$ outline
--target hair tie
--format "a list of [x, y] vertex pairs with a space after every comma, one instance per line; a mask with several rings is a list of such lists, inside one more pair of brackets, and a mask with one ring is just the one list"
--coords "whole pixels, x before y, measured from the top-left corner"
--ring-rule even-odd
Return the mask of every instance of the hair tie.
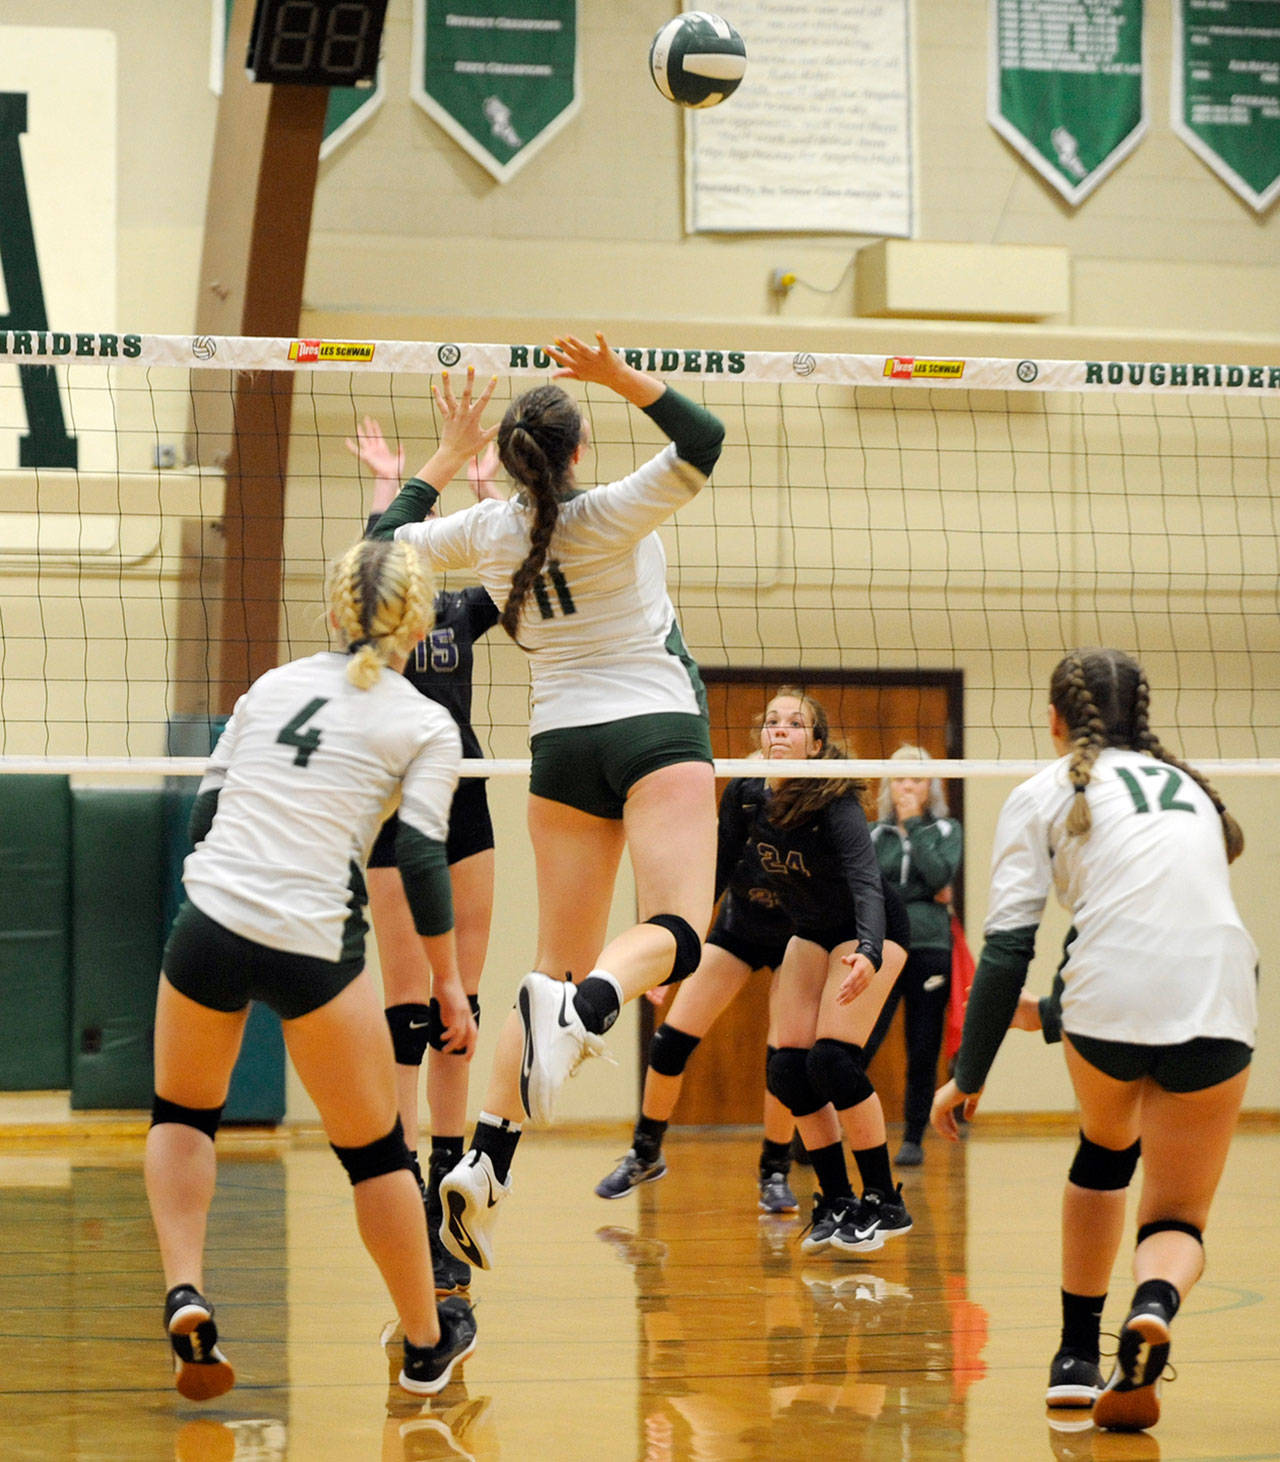
[[512, 429], [515, 430], [519, 429], [531, 433], [531, 424], [526, 418], [520, 417], [515, 420]]
[[348, 643], [347, 654], [354, 654], [364, 648], [372, 645], [373, 641], [373, 637], [364, 637]]

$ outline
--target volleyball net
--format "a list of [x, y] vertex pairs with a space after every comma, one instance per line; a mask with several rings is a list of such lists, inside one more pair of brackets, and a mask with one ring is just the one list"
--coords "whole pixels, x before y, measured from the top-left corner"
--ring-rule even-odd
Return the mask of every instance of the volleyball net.
[[[956, 776], [1021, 772], [1050, 754], [1044, 730], [1048, 675], [1066, 648], [1114, 644], [1139, 656], [1153, 685], [1152, 718], [1167, 745], [1199, 763], [1243, 773], [1280, 771], [1280, 366], [825, 355], [620, 345], [627, 358], [704, 404], [726, 422], [726, 445], [710, 486], [663, 527], [672, 594], [690, 651], [706, 673], [721, 770], [742, 770], [754, 719], [778, 684], [800, 684], [822, 700], [857, 769], [873, 774], [903, 740], [927, 747]], [[556, 368], [538, 343], [375, 342], [30, 332], [0, 333], [0, 770], [196, 772], [237, 693], [263, 668], [328, 646], [324, 571], [364, 530], [373, 480], [345, 444], [368, 416], [405, 449], [407, 474], [431, 455], [439, 426], [431, 389], [446, 368], [455, 386], [470, 365], [481, 383], [497, 376], [491, 415]], [[524, 654], [495, 629], [476, 645], [473, 718], [492, 773], [522, 771], [527, 763], [528, 669]], [[597, 388], [567, 381], [591, 423], [591, 448], [578, 471], [583, 485], [616, 479], [646, 460], [664, 440], [644, 415]], [[463, 478], [445, 491], [445, 513], [473, 501]]]

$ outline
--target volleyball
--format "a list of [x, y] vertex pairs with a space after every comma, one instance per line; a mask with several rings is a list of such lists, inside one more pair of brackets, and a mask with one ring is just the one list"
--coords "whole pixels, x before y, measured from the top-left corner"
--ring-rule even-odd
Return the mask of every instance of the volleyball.
[[656, 33], [650, 48], [650, 71], [656, 86], [667, 99], [687, 108], [700, 109], [718, 105], [736, 90], [745, 72], [746, 50], [742, 37], [731, 23], [716, 15], [701, 11], [689, 11], [671, 20]]

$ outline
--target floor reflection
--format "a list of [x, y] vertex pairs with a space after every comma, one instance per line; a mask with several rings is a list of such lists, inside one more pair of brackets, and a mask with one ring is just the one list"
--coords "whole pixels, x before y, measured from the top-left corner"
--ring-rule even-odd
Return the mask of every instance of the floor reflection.
[[[207, 1289], [240, 1381], [232, 1394], [201, 1408], [173, 1391], [161, 1319], [163, 1287], [144, 1198], [138, 1137], [89, 1142], [0, 1140], [0, 1456], [7, 1462], [84, 1458], [144, 1462], [413, 1462], [449, 1458], [522, 1462], [735, 1462], [739, 1459], [1057, 1459], [1114, 1462], [1143, 1458], [1260, 1458], [1275, 1454], [1280, 1428], [1280, 1334], [1275, 1323], [1280, 1226], [1272, 1199], [1280, 1138], [1266, 1131], [1238, 1138], [1215, 1214], [1207, 1277], [1179, 1315], [1164, 1413], [1154, 1434], [1102, 1434], [1077, 1415], [1044, 1412], [1043, 1388], [1057, 1333], [1058, 1206], [1072, 1138], [973, 1135], [957, 1149], [928, 1143], [928, 1161], [904, 1182], [915, 1229], [876, 1252], [839, 1259], [800, 1250], [813, 1178], [795, 1169], [800, 1216], [761, 1215], [756, 1204], [754, 1133], [676, 1131], [667, 1137], [669, 1176], [611, 1204], [590, 1191], [616, 1159], [618, 1136], [531, 1134], [499, 1226], [495, 1270], [475, 1277], [480, 1346], [445, 1392], [426, 1402], [398, 1390], [399, 1334], [355, 1229], [347, 1182], [321, 1140], [226, 1134], [210, 1233]], [[1127, 1295], [1128, 1277], [1118, 1270], [1112, 1297]]]

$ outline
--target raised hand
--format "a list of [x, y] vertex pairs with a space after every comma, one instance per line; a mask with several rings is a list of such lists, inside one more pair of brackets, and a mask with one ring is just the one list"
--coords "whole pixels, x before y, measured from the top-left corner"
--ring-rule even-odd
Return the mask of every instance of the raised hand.
[[596, 332], [594, 347], [574, 336], [558, 337], [553, 345], [546, 347], [549, 354], [562, 368], [553, 374], [558, 378], [569, 378], [605, 386], [637, 406], [651, 405], [664, 393], [665, 385], [660, 380], [628, 365], [608, 344], [602, 332]]
[[440, 446], [468, 458], [477, 456], [497, 434], [497, 425], [485, 428], [481, 419], [497, 384], [497, 377], [492, 377], [478, 396], [474, 394], [475, 368], [469, 365], [466, 372], [465, 384], [459, 397], [455, 398], [449, 373], [442, 372], [440, 386], [433, 384], [432, 390], [442, 421]]
[[399, 484], [402, 479], [405, 457], [403, 445], [399, 445], [394, 449], [386, 442], [378, 420], [366, 415], [357, 427], [356, 439], [345, 438], [345, 447], [369, 468], [377, 478], [392, 481]]
[[467, 473], [469, 482], [477, 501], [488, 499], [501, 500], [504, 496], [499, 482], [501, 466], [496, 445], [492, 440], [480, 456], [471, 459], [467, 465]]

